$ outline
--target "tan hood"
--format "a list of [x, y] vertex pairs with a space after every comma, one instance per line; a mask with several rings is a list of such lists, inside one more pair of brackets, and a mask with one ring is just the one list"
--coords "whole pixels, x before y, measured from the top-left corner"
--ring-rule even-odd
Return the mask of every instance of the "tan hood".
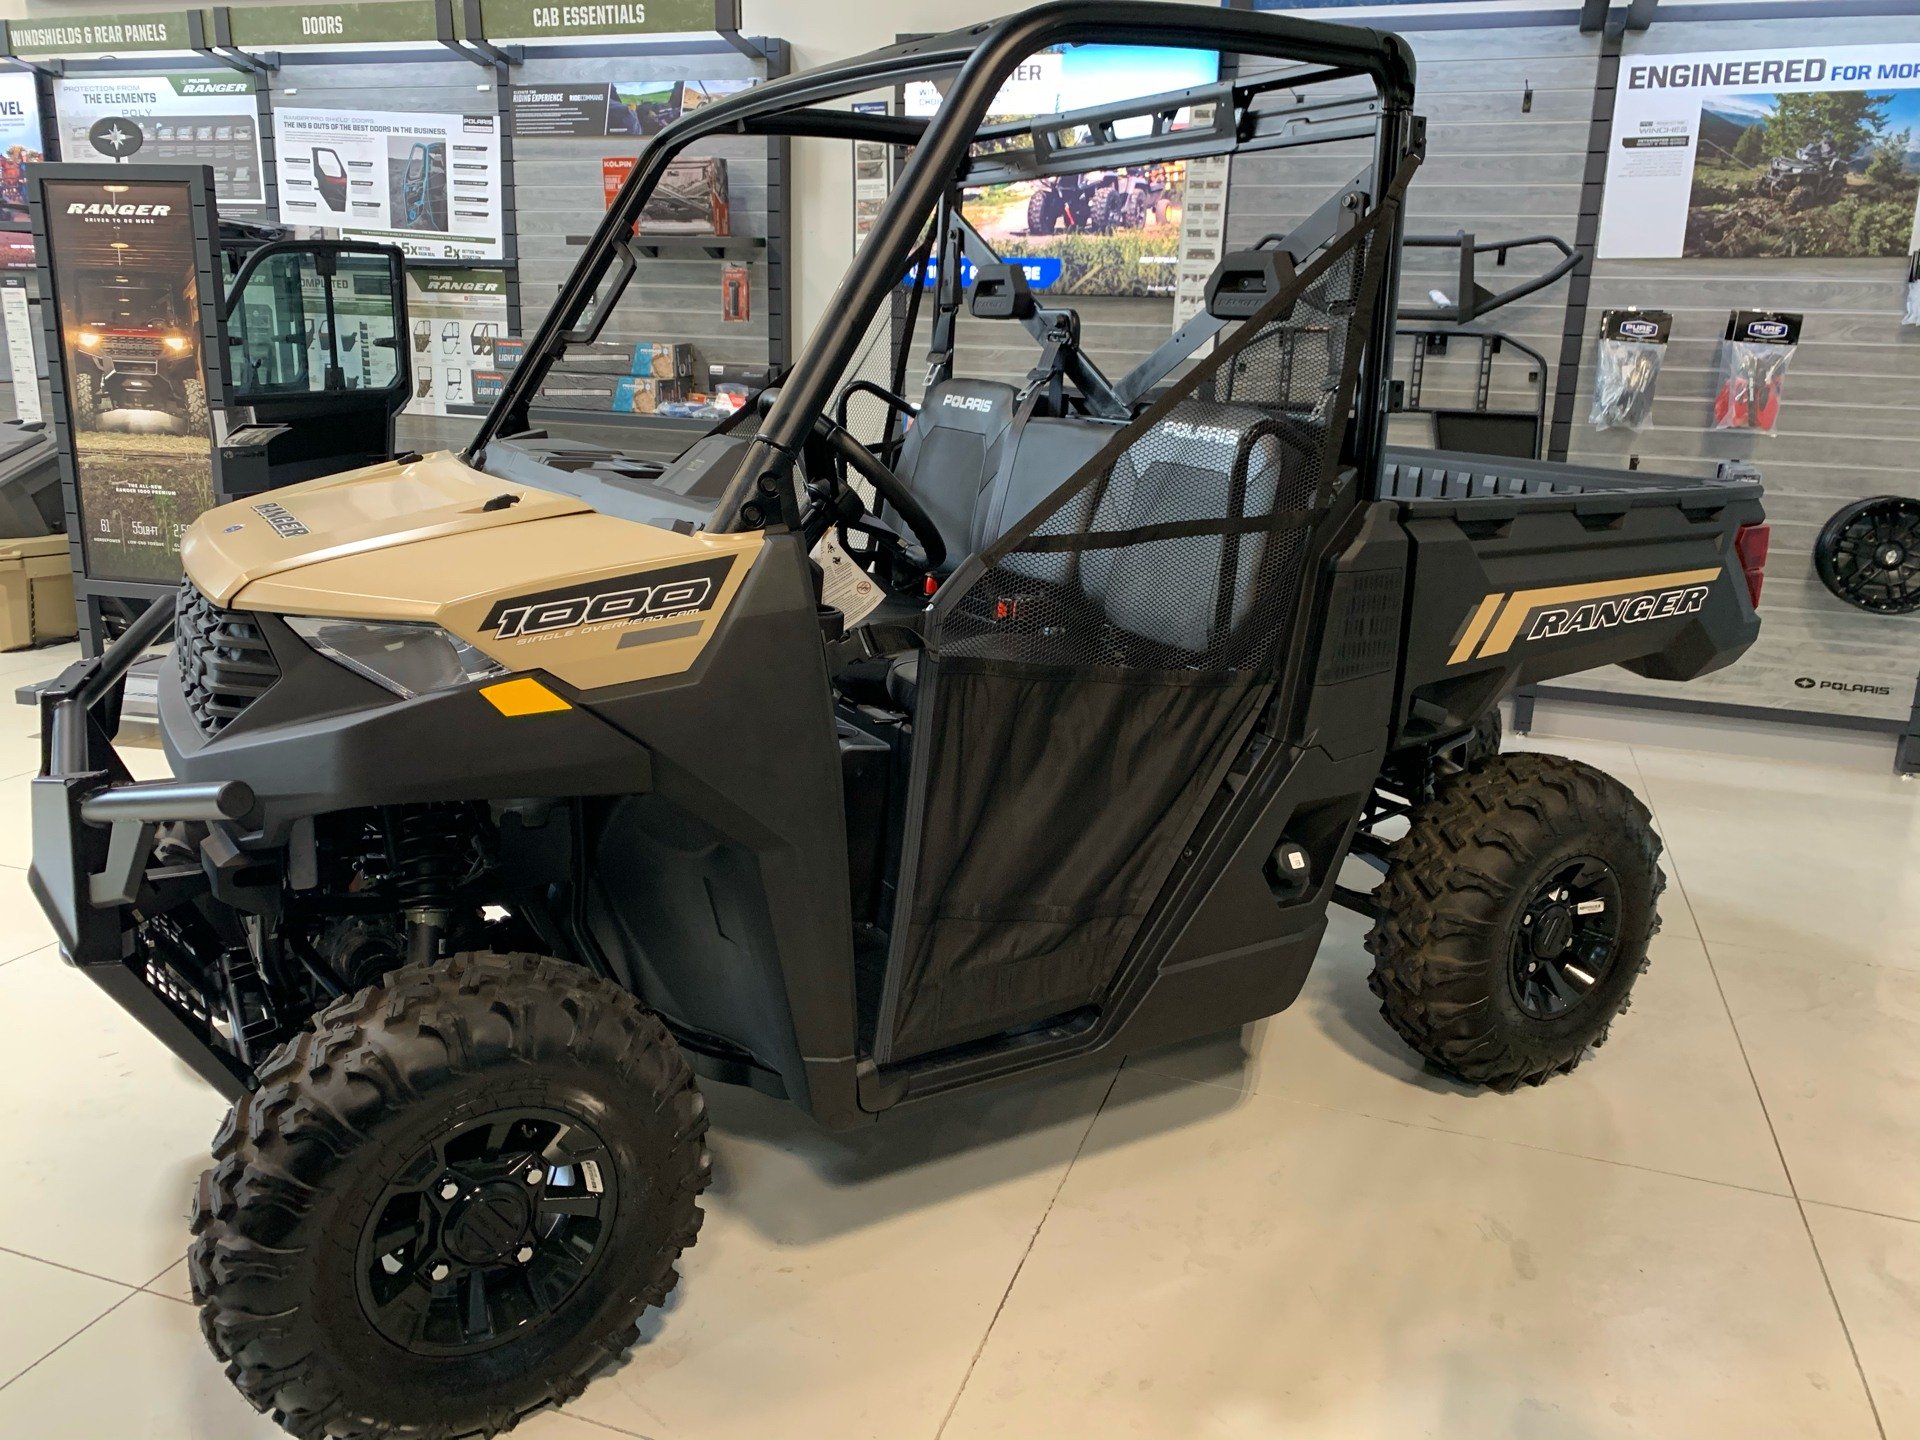
[[[470, 467], [449, 452], [439, 452], [409, 463], [389, 462], [287, 487], [209, 510], [189, 529], [182, 542], [182, 564], [200, 590], [217, 604], [228, 607], [244, 586], [258, 579], [328, 559], [406, 544], [437, 536], [511, 525], [590, 510], [581, 500], [502, 481]], [[508, 494], [518, 496], [516, 503], [489, 512], [486, 503]]]
[[[582, 689], [681, 673], [691, 666], [712, 636], [765, 541], [758, 532], [686, 535], [598, 513], [581, 500], [490, 477], [441, 452], [407, 464], [389, 463], [281, 489], [209, 511], [188, 531], [181, 550], [185, 571], [199, 589], [221, 607], [294, 615], [436, 623], [517, 671], [543, 671]], [[486, 503], [511, 494], [515, 502], [489, 511]]]

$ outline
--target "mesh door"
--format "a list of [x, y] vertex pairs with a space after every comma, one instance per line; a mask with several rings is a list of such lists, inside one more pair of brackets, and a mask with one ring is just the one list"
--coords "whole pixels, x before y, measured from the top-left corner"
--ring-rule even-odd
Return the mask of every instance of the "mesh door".
[[937, 604], [920, 673], [921, 823], [903, 864], [903, 892], [880, 1028], [880, 1059], [894, 1062], [1094, 1004], [1120, 967], [1230, 759], [1281, 675], [1318, 526], [1340, 497], [1340, 453], [1394, 206], [1387, 204], [1337, 242], [1206, 362], [950, 582]]

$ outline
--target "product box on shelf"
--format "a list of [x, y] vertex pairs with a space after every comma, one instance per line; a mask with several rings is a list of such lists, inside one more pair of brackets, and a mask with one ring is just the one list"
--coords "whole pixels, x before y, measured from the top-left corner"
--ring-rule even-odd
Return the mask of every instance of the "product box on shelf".
[[642, 341], [632, 347], [629, 372], [633, 376], [671, 382], [685, 389], [693, 388], [697, 357], [694, 346], [686, 342], [648, 342]]
[[663, 407], [682, 402], [687, 392], [680, 382], [629, 376], [616, 380], [611, 409], [618, 413], [645, 414], [658, 414]]
[[505, 373], [498, 370], [475, 370], [469, 373], [473, 403], [490, 405], [498, 399], [504, 387]]
[[774, 371], [772, 366], [765, 364], [713, 363], [708, 366], [708, 389], [715, 391], [729, 387], [742, 389], [755, 394], [773, 383]]
[[672, 161], [643, 210], [637, 227], [640, 235], [708, 235], [724, 237], [732, 235], [726, 160], [717, 158]]
[[496, 369], [504, 373], [510, 373], [518, 366], [524, 355], [526, 342], [523, 338], [511, 337], [502, 337], [494, 341], [493, 350], [493, 358]]

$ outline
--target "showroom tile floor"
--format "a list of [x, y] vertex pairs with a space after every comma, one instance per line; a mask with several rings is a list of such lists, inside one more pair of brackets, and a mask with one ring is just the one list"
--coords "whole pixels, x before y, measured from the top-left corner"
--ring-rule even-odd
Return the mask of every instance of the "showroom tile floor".
[[[903, 1122], [836, 1137], [756, 1094], [712, 1090], [716, 1182], [683, 1285], [625, 1362], [568, 1410], [522, 1427], [529, 1439], [607, 1437], [1217, 1437], [1875, 1437], [1920, 1440], [1920, 791], [1863, 762], [1829, 766], [1542, 735], [1533, 742], [1610, 768], [1650, 801], [1669, 846], [1666, 927], [1632, 1009], [1591, 1064], [1541, 1089], [1506, 1097], [1473, 1093], [1421, 1069], [1374, 1013], [1358, 922], [1340, 912], [1302, 1002], [1276, 1020], [1083, 1075], [930, 1106]], [[133, 1024], [60, 964], [24, 884], [26, 777], [38, 762], [32, 713], [0, 706], [0, 848], [0, 1154], [0, 1435], [28, 1440], [222, 1440], [278, 1434], [233, 1394], [200, 1342], [181, 1261], [184, 1203], [222, 1106]], [[69, 651], [0, 657], [0, 690], [58, 669]], [[132, 751], [141, 774], [160, 773], [154, 751]]]

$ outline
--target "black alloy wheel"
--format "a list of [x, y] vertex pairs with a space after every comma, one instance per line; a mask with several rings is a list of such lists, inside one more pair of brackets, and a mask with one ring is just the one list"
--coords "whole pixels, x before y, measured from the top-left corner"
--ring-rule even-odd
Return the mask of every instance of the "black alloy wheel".
[[1920, 501], [1888, 494], [1855, 502], [1836, 512], [1823, 529], [1814, 547], [1816, 570], [1824, 585], [1839, 599], [1873, 613], [1904, 614], [1920, 610]]
[[1555, 869], [1540, 885], [1520, 916], [1510, 950], [1509, 977], [1515, 1001], [1530, 1018], [1544, 1020], [1559, 1018], [1586, 1000], [1605, 980], [1617, 951], [1621, 898], [1619, 884], [1609, 865], [1593, 856], [1582, 856]]
[[362, 1233], [357, 1260], [360, 1299], [370, 1321], [387, 1339], [418, 1355], [447, 1355], [486, 1350], [525, 1333], [556, 1313], [600, 1259], [617, 1213], [616, 1172], [597, 1133], [578, 1118], [548, 1109], [517, 1109], [476, 1116], [437, 1138], [405, 1164], [377, 1200]]

